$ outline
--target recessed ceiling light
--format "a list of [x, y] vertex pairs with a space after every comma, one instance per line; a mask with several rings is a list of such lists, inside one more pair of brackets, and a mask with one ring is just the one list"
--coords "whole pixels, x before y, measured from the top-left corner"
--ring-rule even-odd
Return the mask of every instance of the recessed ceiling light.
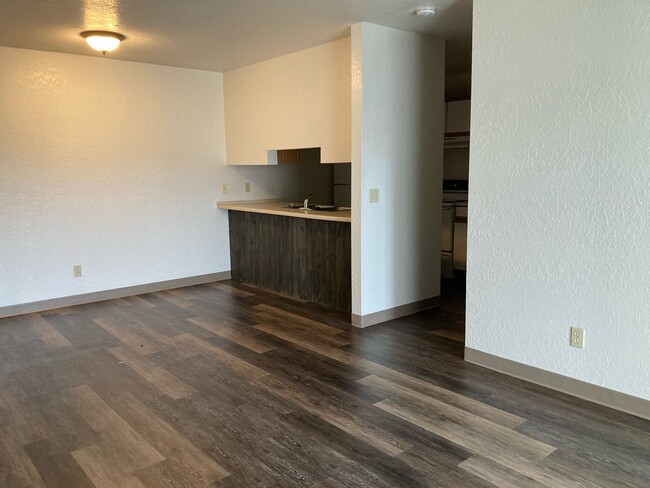
[[430, 17], [434, 16], [436, 11], [434, 6], [424, 6], [416, 9], [416, 12], [415, 12], [417, 16], [426, 17]]
[[103, 53], [104, 55], [108, 52], [112, 51], [118, 47], [121, 41], [126, 39], [125, 35], [107, 31], [85, 31], [80, 33], [81, 37], [85, 39], [88, 44], [94, 49]]

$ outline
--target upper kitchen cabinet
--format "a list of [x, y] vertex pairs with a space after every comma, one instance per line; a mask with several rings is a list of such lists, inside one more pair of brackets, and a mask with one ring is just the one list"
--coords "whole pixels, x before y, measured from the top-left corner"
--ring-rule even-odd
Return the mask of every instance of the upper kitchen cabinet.
[[350, 37], [318, 46], [224, 73], [224, 93], [227, 164], [232, 165], [262, 165], [279, 163], [277, 150], [320, 147], [322, 163], [351, 162], [351, 48]]
[[446, 103], [446, 121], [445, 134], [470, 133], [470, 100], [460, 100], [458, 101], [451, 101]]

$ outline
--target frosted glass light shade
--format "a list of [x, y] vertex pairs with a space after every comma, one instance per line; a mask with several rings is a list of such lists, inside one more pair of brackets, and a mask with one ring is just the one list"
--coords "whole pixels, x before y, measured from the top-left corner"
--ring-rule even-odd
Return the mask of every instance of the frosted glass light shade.
[[117, 48], [121, 41], [125, 39], [125, 36], [116, 33], [104, 31], [87, 31], [80, 34], [92, 48], [103, 53], [110, 52]]

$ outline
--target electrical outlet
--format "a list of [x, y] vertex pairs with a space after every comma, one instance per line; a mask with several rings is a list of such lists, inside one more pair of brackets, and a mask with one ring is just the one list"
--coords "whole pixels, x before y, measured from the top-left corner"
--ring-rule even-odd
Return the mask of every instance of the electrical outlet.
[[244, 190], [245, 192], [249, 192], [251, 191], [251, 187], [250, 182], [245, 182], [244, 186]]
[[82, 266], [80, 265], [74, 265], [73, 268], [73, 276], [76, 278], [78, 278], [82, 277]]
[[378, 203], [379, 201], [379, 189], [370, 189], [369, 192], [369, 203]]
[[583, 328], [572, 326], [570, 330], [570, 345], [573, 347], [584, 348], [585, 332]]
[[221, 190], [222, 194], [227, 194], [228, 192], [228, 185], [224, 183], [224, 184], [221, 185]]

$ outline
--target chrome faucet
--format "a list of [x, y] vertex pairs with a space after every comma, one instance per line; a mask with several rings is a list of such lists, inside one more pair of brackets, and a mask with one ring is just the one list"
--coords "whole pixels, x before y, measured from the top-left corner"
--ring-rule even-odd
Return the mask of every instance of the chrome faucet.
[[313, 193], [304, 199], [303, 206], [301, 209], [305, 210], [309, 210], [309, 202], [313, 195]]

